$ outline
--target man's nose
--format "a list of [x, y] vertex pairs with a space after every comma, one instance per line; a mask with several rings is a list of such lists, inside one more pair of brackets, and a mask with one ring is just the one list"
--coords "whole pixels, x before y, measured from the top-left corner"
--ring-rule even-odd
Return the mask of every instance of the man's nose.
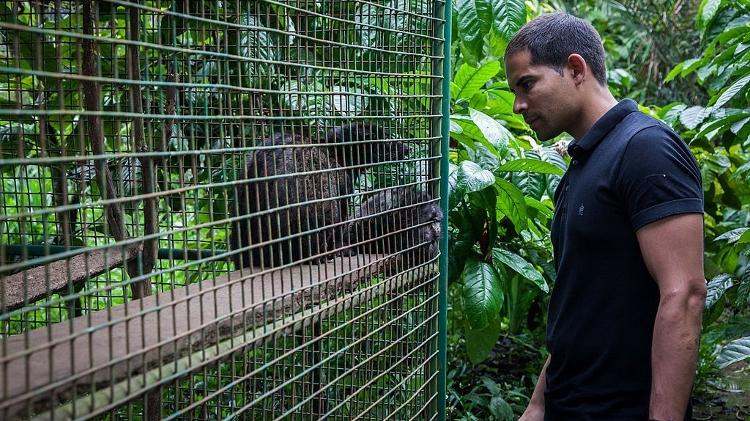
[[517, 95], [516, 96], [513, 105], [513, 112], [517, 114], [521, 114], [525, 112], [527, 108], [527, 105], [525, 100]]

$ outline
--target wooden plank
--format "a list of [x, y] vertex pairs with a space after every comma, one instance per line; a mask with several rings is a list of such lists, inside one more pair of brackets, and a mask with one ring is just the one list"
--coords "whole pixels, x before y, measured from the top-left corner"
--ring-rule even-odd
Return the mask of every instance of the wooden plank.
[[125, 252], [119, 247], [89, 251], [79, 254], [67, 259], [62, 259], [38, 266], [1, 278], [3, 295], [0, 304], [0, 313], [20, 308], [26, 303], [33, 303], [38, 300], [66, 289], [71, 285], [77, 285], [114, 268], [122, 266], [123, 262], [129, 261], [136, 258], [143, 248], [141, 243], [128, 248]]
[[[375, 297], [381, 297], [402, 289], [416, 286], [421, 282], [428, 282], [432, 278], [437, 277], [437, 264], [408, 270], [367, 289], [363, 292], [342, 296], [313, 306], [295, 314], [248, 331], [243, 331], [235, 336], [225, 339], [213, 346], [207, 347], [169, 363], [152, 369], [148, 371], [115, 384], [104, 387], [90, 395], [79, 395], [78, 399], [37, 415], [32, 420], [56, 420], [99, 415], [105, 407], [124, 403], [138, 391], [153, 390], [161, 380], [187, 372], [194, 372], [209, 363], [215, 362], [217, 358], [229, 358], [238, 350], [251, 346], [259, 346], [272, 340], [278, 336], [291, 334], [323, 319], [369, 302]], [[437, 285], [434, 291], [437, 295]]]
[[27, 407], [59, 403], [70, 397], [74, 390], [89, 390], [116, 382], [215, 344], [223, 339], [291, 316], [324, 301], [341, 296], [354, 289], [359, 281], [393, 269], [394, 259], [376, 255], [358, 255], [336, 258], [323, 264], [301, 265], [264, 272], [240, 270], [216, 278], [85, 315], [72, 320], [0, 340], [0, 414], [11, 420], [17, 411]]

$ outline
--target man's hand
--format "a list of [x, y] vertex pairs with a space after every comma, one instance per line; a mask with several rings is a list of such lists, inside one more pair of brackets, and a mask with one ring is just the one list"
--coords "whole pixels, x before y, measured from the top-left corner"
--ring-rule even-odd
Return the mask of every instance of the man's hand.
[[645, 263], [659, 287], [660, 300], [653, 333], [651, 365], [652, 369], [652, 382], [649, 414], [650, 418], [680, 420], [684, 418], [696, 367], [702, 316], [706, 292], [705, 280], [703, 276], [703, 223], [701, 214], [682, 214], [656, 221], [641, 228], [636, 233]]

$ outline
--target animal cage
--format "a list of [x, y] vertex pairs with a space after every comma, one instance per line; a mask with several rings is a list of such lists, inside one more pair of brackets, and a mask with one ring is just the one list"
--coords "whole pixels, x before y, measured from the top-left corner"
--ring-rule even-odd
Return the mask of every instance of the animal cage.
[[0, 3], [0, 419], [363, 419], [444, 419], [445, 339], [445, 227], [447, 118], [446, 41], [450, 4], [433, 0], [110, 0], [17, 0]]

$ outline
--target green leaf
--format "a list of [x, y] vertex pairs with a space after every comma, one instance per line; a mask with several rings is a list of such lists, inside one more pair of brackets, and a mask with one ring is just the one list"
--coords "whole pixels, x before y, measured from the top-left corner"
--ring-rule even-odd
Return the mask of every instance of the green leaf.
[[512, 172], [509, 179], [505, 178], [518, 188], [524, 194], [525, 198], [541, 199], [545, 192], [548, 186], [547, 180], [547, 176], [548, 175], [528, 172]]
[[681, 72], [681, 77], [686, 77], [694, 72], [698, 69], [704, 69], [711, 66], [704, 66], [706, 61], [705, 59], [689, 59], [684, 62], [684, 66]]
[[483, 169], [476, 163], [468, 160], [464, 160], [459, 164], [456, 175], [457, 179], [456, 190], [460, 190], [464, 193], [469, 193], [482, 190], [494, 184], [495, 182], [495, 176], [491, 171]]
[[716, 365], [720, 368], [724, 368], [734, 363], [750, 358], [750, 336], [746, 336], [732, 341], [720, 348], [716, 360]]
[[497, 1], [493, 1], [493, 19], [492, 24], [493, 28], [507, 40], [509, 41], [526, 21], [526, 6], [524, 0], [511, 0]]
[[330, 96], [330, 100], [332, 103], [334, 109], [342, 115], [352, 117], [361, 114], [363, 109], [367, 108], [368, 104], [368, 96], [364, 95], [363, 91], [353, 88], [348, 88], [340, 86], [335, 86], [330, 89], [336, 94]]
[[[470, 159], [479, 163], [480, 161], [472, 157], [470, 149], [478, 153], [491, 153], [495, 158], [497, 164], [491, 168], [493, 170], [499, 166], [499, 158], [505, 157], [508, 152], [507, 142], [504, 140], [493, 139], [495, 143], [489, 141], [476, 122], [473, 121], [470, 116], [454, 114], [451, 117], [451, 133], [453, 138], [467, 147], [467, 151], [470, 155]], [[488, 151], [480, 152], [480, 147], [477, 142], [484, 146]], [[503, 126], [500, 133], [505, 133]], [[493, 136], [492, 132], [487, 134]], [[494, 131], [494, 128], [489, 129]]]
[[686, 109], [681, 113], [679, 118], [681, 123], [687, 128], [691, 130], [695, 129], [698, 125], [704, 121], [713, 110], [712, 107], [706, 108], [699, 106], [693, 106]]
[[464, 194], [463, 192], [458, 190], [458, 166], [452, 163], [449, 163], [449, 169], [448, 184], [449, 190], [448, 194], [449, 200], [449, 210], [454, 208], [460, 201], [463, 198]]
[[712, 279], [709, 282], [707, 286], [707, 293], [705, 305], [706, 309], [710, 309], [723, 295], [726, 291], [734, 285], [732, 278], [729, 274], [724, 273], [717, 276]]
[[356, 32], [359, 36], [360, 45], [368, 47], [375, 47], [377, 44], [377, 40], [379, 31], [378, 28], [382, 27], [381, 19], [378, 12], [378, 7], [373, 4], [367, 3], [363, 3], [355, 8], [354, 21], [357, 28], [358, 28]]
[[732, 123], [745, 119], [750, 118], [750, 113], [740, 113], [738, 114], [732, 114], [706, 123], [694, 137], [696, 139], [706, 136], [711, 133], [719, 133], [731, 128]]
[[733, 97], [747, 86], [750, 81], [750, 73], [741, 78], [736, 81], [720, 95], [713, 105], [714, 108], [720, 108], [730, 101]]
[[561, 176], [564, 174], [564, 170], [553, 164], [536, 159], [522, 158], [506, 162], [497, 171], [508, 172], [525, 172], [547, 174], [551, 174]]
[[489, 408], [490, 412], [494, 418], [500, 421], [508, 421], [515, 420], [515, 416], [512, 407], [499, 395], [493, 395], [490, 401]]
[[527, 261], [522, 257], [510, 251], [498, 248], [493, 248], [492, 252], [493, 258], [496, 262], [501, 262], [532, 282], [545, 293], [549, 293], [549, 288], [543, 276]]
[[750, 230], [744, 232], [741, 236], [737, 241], [738, 244], [741, 244], [750, 243]]
[[475, 95], [480, 89], [498, 73], [501, 67], [500, 61], [492, 60], [483, 64], [478, 68], [473, 67], [465, 63], [459, 68], [455, 75], [451, 84], [451, 96], [454, 101], [462, 98], [469, 99]]
[[484, 328], [478, 329], [474, 329], [470, 328], [465, 331], [466, 347], [467, 355], [472, 364], [479, 364], [487, 358], [494, 347], [501, 332], [502, 325], [499, 317], [494, 317]]
[[740, 285], [737, 291], [737, 295], [736, 297], [735, 304], [737, 308], [745, 308], [750, 302], [750, 265], [746, 267], [746, 268], [743, 274], [740, 278], [739, 283]]
[[730, 244], [738, 241], [744, 233], [750, 230], [750, 228], [738, 228], [726, 232], [719, 236], [714, 239], [714, 241], [720, 241], [727, 240]]
[[474, 257], [470, 257], [467, 261], [462, 272], [463, 298], [467, 319], [472, 329], [484, 329], [491, 321], [496, 319], [502, 306], [504, 298], [502, 291], [499, 275], [493, 266]]
[[722, 0], [703, 0], [700, 5], [697, 19], [699, 27], [703, 29], [707, 28], [713, 19], [722, 4]]
[[683, 68], [685, 64], [685, 62], [680, 62], [682, 63], [677, 64], [668, 74], [663, 82], [667, 83], [674, 79], [677, 75], [679, 75]]
[[733, 134], [738, 135], [739, 133], [750, 120], [750, 116], [735, 122], [731, 125], [730, 130]]
[[480, 111], [473, 109], [469, 109], [471, 119], [476, 125], [485, 137], [496, 149], [501, 150], [505, 149], [513, 135], [496, 120]]
[[523, 193], [513, 184], [501, 178], [497, 178], [495, 182], [495, 186], [498, 193], [498, 198], [497, 202], [498, 210], [511, 220], [518, 233], [527, 227], [527, 208]]
[[553, 210], [542, 202], [536, 199], [529, 197], [524, 197], [527, 205], [527, 209], [530, 208], [536, 209], [544, 218], [548, 220], [553, 218], [554, 214]]
[[481, 39], [485, 34], [489, 32], [490, 24], [489, 19], [491, 11], [490, 7], [486, 0], [457, 0], [455, 8], [457, 12], [459, 29], [459, 36], [462, 41], [470, 43]]

